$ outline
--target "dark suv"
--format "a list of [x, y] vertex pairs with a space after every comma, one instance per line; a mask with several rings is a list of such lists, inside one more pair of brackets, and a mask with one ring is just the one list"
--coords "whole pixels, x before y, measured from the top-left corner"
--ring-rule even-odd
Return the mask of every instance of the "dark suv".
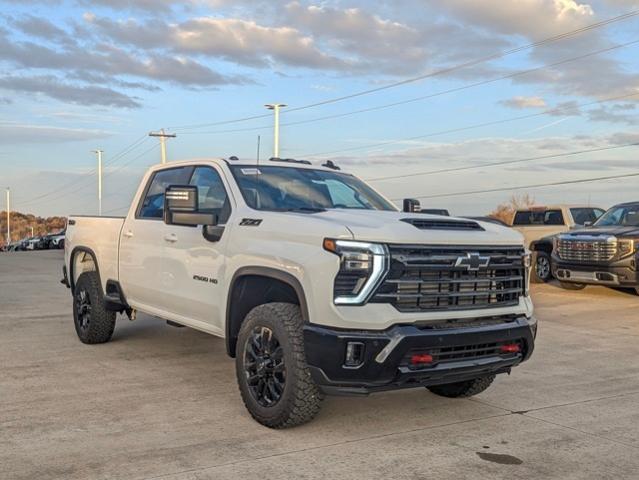
[[569, 289], [582, 289], [588, 284], [598, 284], [608, 286], [628, 287], [633, 288], [639, 293], [639, 277], [637, 270], [639, 235], [639, 202], [631, 202], [613, 206], [592, 225], [585, 228], [568, 232], [555, 237], [552, 258], [552, 271], [563, 287]]

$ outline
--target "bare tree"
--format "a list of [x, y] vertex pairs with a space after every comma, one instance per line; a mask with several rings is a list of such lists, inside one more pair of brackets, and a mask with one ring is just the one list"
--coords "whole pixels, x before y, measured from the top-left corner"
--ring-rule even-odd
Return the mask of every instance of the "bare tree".
[[510, 225], [512, 221], [514, 213], [519, 209], [528, 208], [534, 205], [535, 203], [534, 197], [527, 193], [520, 195], [512, 195], [509, 201], [498, 205], [489, 215], [491, 217], [502, 221]]

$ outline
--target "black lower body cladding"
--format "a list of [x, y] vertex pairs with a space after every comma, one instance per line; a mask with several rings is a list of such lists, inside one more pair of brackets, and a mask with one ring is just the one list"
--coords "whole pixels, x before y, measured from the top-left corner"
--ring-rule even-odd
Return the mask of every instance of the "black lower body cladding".
[[[314, 380], [325, 394], [366, 394], [378, 391], [453, 383], [508, 372], [513, 367], [528, 359], [533, 351], [537, 325], [535, 319], [520, 316], [507, 318], [504, 322], [470, 324], [449, 328], [410, 325], [396, 326], [384, 331], [351, 331], [335, 330], [312, 324], [304, 325], [305, 348], [308, 365]], [[426, 364], [412, 364], [414, 355], [425, 355], [432, 360]], [[347, 351], [349, 343], [351, 356], [347, 362]]]
[[563, 282], [568, 282], [616, 287], [635, 288], [639, 287], [639, 272], [637, 269], [637, 260], [635, 256], [630, 256], [620, 260], [609, 262], [590, 263], [566, 261], [560, 259], [557, 255], [553, 254], [552, 259], [552, 268], [553, 276]]

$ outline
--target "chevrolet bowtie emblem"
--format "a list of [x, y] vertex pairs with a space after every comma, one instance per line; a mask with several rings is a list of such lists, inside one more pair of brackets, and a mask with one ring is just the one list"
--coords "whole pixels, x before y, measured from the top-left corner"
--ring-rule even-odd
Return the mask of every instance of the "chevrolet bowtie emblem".
[[483, 256], [478, 253], [474, 252], [472, 253], [468, 253], [464, 256], [459, 256], [454, 264], [457, 269], [458, 267], [465, 268], [469, 271], [477, 271], [482, 268], [486, 268], [490, 261], [490, 256]]

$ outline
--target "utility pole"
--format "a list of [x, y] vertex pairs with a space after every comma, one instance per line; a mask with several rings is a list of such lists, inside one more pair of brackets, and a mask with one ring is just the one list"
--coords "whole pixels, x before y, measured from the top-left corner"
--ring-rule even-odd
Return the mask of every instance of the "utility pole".
[[7, 233], [6, 231], [7, 239], [7, 247], [11, 242], [10, 221], [10, 188], [7, 187], [6, 192], [7, 219]]
[[164, 129], [162, 129], [158, 132], [150, 132], [149, 135], [151, 137], [160, 137], [161, 155], [161, 163], [163, 164], [167, 163], [166, 156], [166, 138], [175, 138], [177, 134], [169, 134], [165, 133]]
[[274, 114], [274, 130], [273, 153], [273, 157], [279, 158], [279, 114], [280, 108], [286, 107], [288, 105], [284, 104], [275, 103], [273, 104], [266, 104], [265, 107], [270, 110], [273, 110]]
[[91, 151], [97, 155], [98, 165], [98, 215], [101, 216], [102, 214], [102, 155], [103, 151], [98, 149]]
[[34, 234], [34, 228], [33, 226], [29, 227], [31, 228], [31, 237], [32, 237], [36, 236]]

